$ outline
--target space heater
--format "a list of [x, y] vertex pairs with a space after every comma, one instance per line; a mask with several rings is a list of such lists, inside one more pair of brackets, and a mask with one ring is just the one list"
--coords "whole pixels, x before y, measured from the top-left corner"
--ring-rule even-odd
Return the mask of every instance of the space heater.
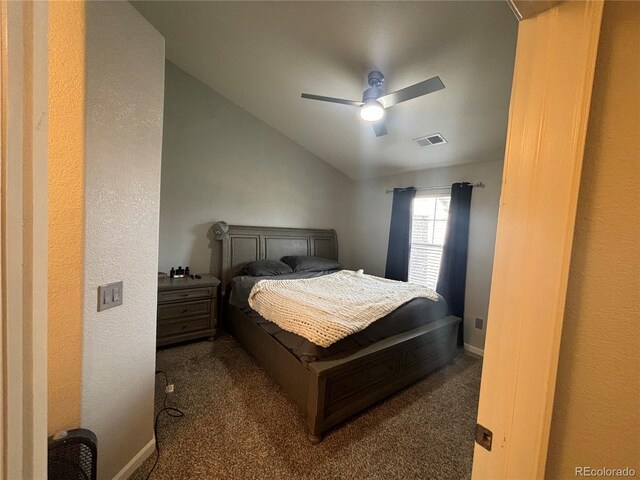
[[97, 476], [97, 439], [94, 433], [86, 429], [75, 429], [59, 432], [48, 439], [48, 480], [95, 480]]

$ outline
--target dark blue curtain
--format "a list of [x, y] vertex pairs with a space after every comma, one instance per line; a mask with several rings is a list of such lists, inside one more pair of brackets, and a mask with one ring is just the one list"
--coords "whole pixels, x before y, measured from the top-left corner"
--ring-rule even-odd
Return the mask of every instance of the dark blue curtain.
[[407, 281], [408, 277], [410, 249], [411, 245], [411, 234], [413, 201], [416, 194], [416, 190], [413, 186], [406, 188], [395, 188], [394, 190], [387, 256], [385, 278], [402, 281]]
[[[465, 182], [453, 184], [451, 190], [451, 200], [445, 240], [436, 291], [445, 298], [448, 304], [448, 314], [464, 318], [464, 309], [468, 246], [470, 210], [473, 185]], [[464, 337], [462, 321], [458, 331], [458, 345], [462, 347]]]

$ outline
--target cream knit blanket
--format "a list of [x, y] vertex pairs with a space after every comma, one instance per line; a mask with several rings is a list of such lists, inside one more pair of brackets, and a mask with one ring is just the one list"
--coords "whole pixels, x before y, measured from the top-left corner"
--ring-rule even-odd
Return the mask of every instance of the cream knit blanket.
[[261, 280], [254, 285], [248, 299], [249, 305], [262, 316], [285, 330], [297, 334], [322, 347], [327, 347], [339, 340], [364, 329], [371, 324], [413, 299], [422, 297], [435, 301], [439, 298], [434, 290], [415, 284], [390, 280], [353, 271], [344, 270], [328, 275], [305, 279]]

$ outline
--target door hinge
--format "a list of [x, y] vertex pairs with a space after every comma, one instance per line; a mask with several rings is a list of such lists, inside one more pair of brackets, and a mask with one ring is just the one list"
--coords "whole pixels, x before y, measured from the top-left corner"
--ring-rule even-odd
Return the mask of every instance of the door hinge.
[[491, 451], [492, 443], [492, 432], [488, 429], [480, 424], [476, 424], [475, 433], [475, 440], [479, 445], [483, 447], [489, 451]]

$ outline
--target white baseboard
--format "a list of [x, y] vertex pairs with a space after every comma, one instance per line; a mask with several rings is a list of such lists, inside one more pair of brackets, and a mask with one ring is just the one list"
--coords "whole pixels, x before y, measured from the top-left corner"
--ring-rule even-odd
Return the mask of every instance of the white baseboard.
[[150, 442], [143, 447], [113, 478], [113, 480], [127, 480], [144, 461], [154, 452], [155, 448], [155, 437]]
[[469, 352], [476, 355], [483, 357], [484, 355], [484, 350], [466, 343], [464, 343], [464, 349]]

